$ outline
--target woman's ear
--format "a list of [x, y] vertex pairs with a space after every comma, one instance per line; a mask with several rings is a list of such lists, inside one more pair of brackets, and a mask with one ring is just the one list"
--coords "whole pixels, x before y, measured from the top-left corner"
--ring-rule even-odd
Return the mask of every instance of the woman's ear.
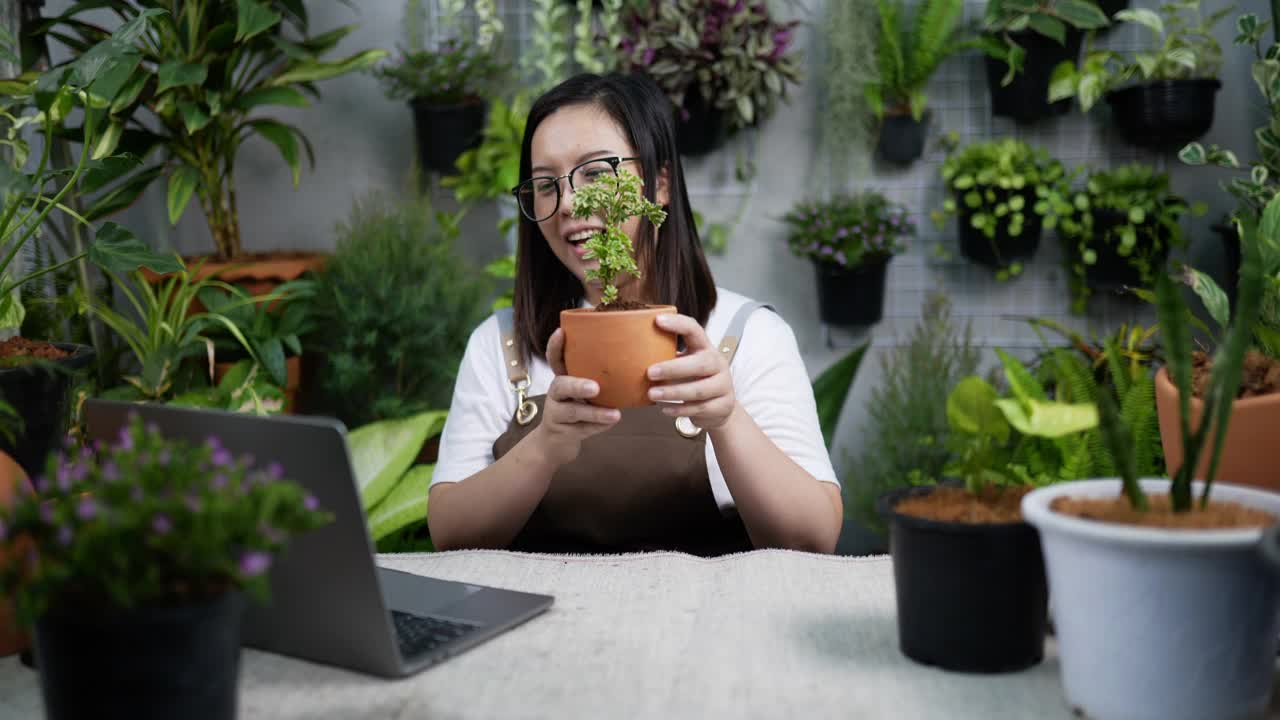
[[655, 192], [656, 203], [665, 208], [669, 203], [669, 168], [665, 167], [659, 171], [657, 186]]

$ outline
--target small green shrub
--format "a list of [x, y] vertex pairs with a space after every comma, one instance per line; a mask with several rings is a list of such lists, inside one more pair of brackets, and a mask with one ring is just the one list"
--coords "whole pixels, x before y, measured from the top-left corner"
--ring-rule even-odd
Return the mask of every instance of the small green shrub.
[[325, 358], [317, 377], [318, 409], [333, 413], [351, 428], [377, 420], [409, 416], [425, 410], [448, 407], [458, 366], [472, 329], [488, 314], [490, 288], [482, 273], [465, 262], [455, 251], [451, 234], [442, 229], [426, 199], [400, 200], [374, 194], [357, 202], [348, 220], [337, 227], [337, 250], [318, 277], [312, 309], [316, 332], [310, 340]]

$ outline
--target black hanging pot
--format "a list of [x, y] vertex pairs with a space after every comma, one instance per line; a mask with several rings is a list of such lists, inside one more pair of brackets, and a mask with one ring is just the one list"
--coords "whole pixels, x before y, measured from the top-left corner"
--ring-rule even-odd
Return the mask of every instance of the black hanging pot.
[[889, 114], [884, 117], [881, 126], [877, 146], [877, 152], [881, 158], [887, 162], [898, 165], [909, 165], [922, 156], [925, 144], [931, 112], [926, 110], [919, 122], [910, 114]]
[[1115, 124], [1128, 142], [1141, 147], [1162, 150], [1174, 150], [1204, 135], [1213, 125], [1215, 96], [1222, 84], [1219, 80], [1212, 78], [1152, 81], [1109, 92], [1105, 96], [1111, 108]]
[[1222, 288], [1228, 297], [1230, 308], [1234, 311], [1237, 294], [1237, 288], [1239, 281], [1239, 271], [1242, 253], [1239, 234], [1234, 223], [1215, 224], [1211, 228], [1218, 234], [1222, 242], [1224, 262], [1224, 284]]
[[[1117, 13], [1130, 7], [1130, 0], [1098, 0], [1097, 4], [1099, 8], [1109, 19], [1113, 19]], [[1105, 31], [1115, 26], [1114, 21], [1113, 24], [1100, 29]]]
[[479, 145], [485, 123], [487, 106], [484, 101], [478, 99], [457, 104], [441, 105], [431, 104], [418, 99], [410, 102], [413, 111], [419, 159], [422, 168], [444, 174], [456, 174], [456, 159], [464, 152]]
[[34, 644], [47, 720], [68, 720], [97, 717], [142, 720], [232, 720], [236, 717], [243, 596], [236, 591], [203, 603], [176, 607], [142, 607], [103, 616], [94, 611], [47, 615], [36, 623]]
[[52, 361], [48, 364], [32, 364], [0, 369], [0, 397], [12, 407], [23, 420], [23, 430], [15, 435], [13, 443], [0, 433], [0, 450], [14, 458], [30, 478], [43, 474], [47, 457], [51, 451], [60, 446], [67, 431], [67, 423], [70, 413], [70, 392], [77, 373], [87, 367], [97, 355], [92, 347], [74, 344], [52, 343], [55, 347], [70, 353], [69, 357]]
[[1042, 661], [1047, 622], [1047, 585], [1038, 532], [1027, 523], [973, 524], [937, 521], [898, 513], [894, 507], [906, 497], [934, 492], [934, 487], [918, 486], [897, 489], [878, 498], [877, 509], [888, 521], [890, 550], [894, 572], [900, 649], [905, 656], [920, 663], [954, 671], [978, 673], [1015, 672], [1035, 665]]
[[1051, 76], [1055, 67], [1063, 61], [1077, 61], [1082, 44], [1083, 32], [1068, 27], [1064, 44], [1031, 30], [1011, 34], [1012, 38], [1026, 51], [1023, 70], [1014, 77], [1008, 86], [1001, 85], [1001, 81], [1007, 73], [1006, 63], [988, 56], [984, 59], [993, 115], [1012, 118], [1017, 124], [1030, 124], [1048, 116], [1066, 114], [1070, 109], [1070, 99], [1051, 103], [1047, 100]]
[[820, 318], [824, 324], [839, 326], [866, 326], [873, 325], [881, 320], [883, 313], [883, 302], [889, 257], [865, 263], [853, 268], [845, 268], [833, 263], [815, 262], [819, 297]]
[[[963, 193], [956, 193], [960, 248], [962, 254], [973, 262], [995, 269], [1006, 268], [1015, 262], [1031, 258], [1038, 248], [1042, 231], [1042, 216], [1032, 211], [1035, 200], [1034, 192], [1023, 192], [1025, 203], [1023, 212], [1025, 217], [1020, 235], [1015, 237], [1008, 233], [1006, 218], [1000, 218], [1000, 226], [993, 238], [988, 238], [982, 230], [974, 228], [970, 222], [974, 212], [963, 203]], [[1009, 191], [996, 189], [997, 193], [1009, 194]], [[985, 192], [986, 188], [976, 187], [977, 192]]]
[[[1095, 251], [1095, 263], [1085, 266], [1085, 282], [1091, 289], [1102, 291], [1122, 291], [1128, 288], [1143, 288], [1149, 284], [1143, 280], [1141, 270], [1130, 262], [1133, 256], [1121, 256], [1118, 251], [1118, 245], [1114, 240], [1099, 241], [1088, 246]], [[1093, 234], [1095, 238], [1102, 238], [1112, 229], [1127, 221], [1126, 213], [1114, 210], [1096, 209], [1092, 211], [1093, 223]], [[1162, 267], [1169, 254], [1169, 243], [1166, 237], [1158, 251], [1154, 252], [1149, 258], [1156, 268]]]
[[724, 111], [715, 107], [703, 97], [700, 91], [695, 87], [686, 92], [682, 113], [680, 108], [676, 108], [676, 129], [678, 150], [682, 155], [694, 157], [706, 155], [720, 148], [724, 143], [728, 135]]

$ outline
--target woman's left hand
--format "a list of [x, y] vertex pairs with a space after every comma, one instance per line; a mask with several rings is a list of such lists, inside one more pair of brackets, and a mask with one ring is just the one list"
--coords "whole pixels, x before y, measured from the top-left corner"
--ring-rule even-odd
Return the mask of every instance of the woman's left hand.
[[649, 399], [662, 402], [676, 400], [684, 402], [677, 405], [663, 405], [663, 412], [669, 416], [687, 416], [699, 427], [709, 431], [718, 428], [728, 420], [737, 406], [728, 360], [708, 338], [702, 326], [690, 316], [666, 314], [656, 317], [657, 326], [661, 329], [684, 337], [686, 351], [675, 359], [654, 364], [648, 370], [648, 379], [661, 383], [650, 390]]

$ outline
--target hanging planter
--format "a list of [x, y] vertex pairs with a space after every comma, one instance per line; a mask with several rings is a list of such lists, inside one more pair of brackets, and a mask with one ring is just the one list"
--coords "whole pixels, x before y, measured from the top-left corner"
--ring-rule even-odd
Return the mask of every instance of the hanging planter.
[[826, 324], [840, 326], [869, 326], [878, 323], [882, 318], [887, 270], [889, 257], [851, 268], [844, 268], [830, 263], [814, 262], [817, 279], [821, 322]]
[[712, 107], [695, 87], [687, 93], [683, 110], [676, 108], [676, 133], [678, 150], [683, 156], [697, 157], [707, 155], [723, 146], [728, 136], [725, 114], [721, 109]]
[[1083, 32], [1069, 27], [1065, 33], [1066, 43], [1062, 44], [1037, 32], [1029, 30], [1010, 34], [1011, 39], [1026, 51], [1022, 71], [1016, 74], [1008, 85], [1001, 84], [1009, 69], [1003, 60], [989, 56], [984, 59], [993, 116], [1010, 118], [1019, 124], [1032, 124], [1046, 117], [1066, 114], [1070, 108], [1070, 100], [1048, 101], [1049, 84], [1054, 69], [1060, 62], [1077, 60], [1082, 44]]
[[924, 149], [932, 111], [926, 110], [919, 121], [910, 114], [888, 114], [883, 118], [877, 144], [877, 152], [882, 159], [895, 165], [909, 165], [922, 156]]
[[[1033, 257], [1039, 246], [1042, 230], [1042, 218], [1034, 213], [1027, 214], [1021, 226], [999, 223], [989, 236], [986, 222], [996, 222], [995, 218], [968, 207], [961, 207], [958, 217], [959, 243], [961, 254], [973, 262], [997, 270], [1008, 270]], [[1019, 197], [1025, 203], [1030, 201], [1025, 194], [1014, 195], [1003, 192], [1008, 198]], [[983, 225], [975, 228], [975, 217], [981, 217]]]
[[455, 162], [462, 153], [479, 145], [484, 127], [487, 107], [483, 100], [475, 99], [461, 103], [442, 105], [433, 104], [423, 100], [411, 101], [414, 121], [420, 167], [451, 176], [456, 172]]
[[[1151, 246], [1147, 252], [1136, 250], [1126, 255], [1121, 254], [1117, 242], [1104, 242], [1092, 244], [1094, 263], [1085, 265], [1085, 280], [1089, 288], [1096, 291], [1121, 291], [1131, 288], [1144, 288], [1149, 286], [1151, 273], [1159, 271], [1165, 265], [1169, 252], [1169, 237]], [[1126, 213], [1114, 210], [1093, 210], [1092, 215], [1095, 236], [1113, 238], [1115, 229], [1129, 222]], [[1160, 229], [1153, 224], [1143, 223], [1145, 233], [1160, 233]], [[1135, 256], [1135, 252], [1141, 252], [1141, 265]]]
[[1189, 142], [1203, 136], [1213, 125], [1215, 97], [1222, 83], [1213, 77], [1196, 79], [1151, 81], [1106, 93], [1106, 99], [1111, 108], [1115, 124], [1127, 141], [1137, 146], [1154, 149], [1177, 149]]

